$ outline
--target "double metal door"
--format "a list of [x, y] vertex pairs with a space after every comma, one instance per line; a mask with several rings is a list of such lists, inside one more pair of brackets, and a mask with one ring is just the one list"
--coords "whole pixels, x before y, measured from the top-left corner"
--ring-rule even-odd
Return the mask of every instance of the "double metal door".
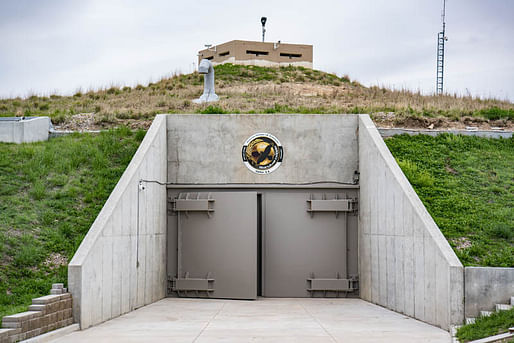
[[168, 270], [171, 293], [181, 296], [244, 299], [255, 299], [258, 295], [277, 297], [337, 296], [342, 292], [352, 292], [356, 287], [355, 280], [348, 277], [348, 242], [356, 246], [351, 249], [356, 252], [357, 242], [352, 238], [348, 239], [348, 213], [353, 211], [354, 201], [342, 193], [314, 193], [306, 191], [268, 191], [258, 191], [177, 192], [169, 196], [172, 204], [169, 220], [168, 241]]

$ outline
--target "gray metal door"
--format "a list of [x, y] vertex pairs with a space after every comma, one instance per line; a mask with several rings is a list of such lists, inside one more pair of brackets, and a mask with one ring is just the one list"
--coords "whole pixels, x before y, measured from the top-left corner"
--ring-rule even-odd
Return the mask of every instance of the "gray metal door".
[[213, 192], [211, 193], [181, 193], [175, 201], [174, 209], [177, 215], [177, 276], [174, 280], [173, 290], [181, 296], [246, 299], [256, 299], [257, 292], [257, 192]]
[[273, 297], [339, 296], [343, 292], [352, 292], [353, 284], [347, 274], [347, 212], [351, 211], [353, 204], [343, 199], [344, 194], [312, 194], [305, 192], [275, 192], [266, 194], [265, 203], [264, 284], [264, 296]]

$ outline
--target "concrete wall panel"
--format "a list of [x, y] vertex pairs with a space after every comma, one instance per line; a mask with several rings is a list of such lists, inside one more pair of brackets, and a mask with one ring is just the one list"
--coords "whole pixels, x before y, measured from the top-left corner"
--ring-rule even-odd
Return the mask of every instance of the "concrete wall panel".
[[[370, 265], [369, 269], [371, 269], [371, 276], [370, 280], [371, 296], [370, 301], [374, 303], [379, 303], [379, 293], [380, 283], [379, 272], [380, 268], [379, 263], [379, 235], [370, 235], [371, 249], [371, 258]], [[361, 270], [365, 268], [361, 261]], [[365, 294], [367, 290], [360, 290]], [[365, 251], [362, 258], [365, 259]]]
[[379, 235], [378, 238], [378, 281], [379, 303], [386, 307], [387, 307], [387, 248], [386, 244], [387, 244], [386, 235]]
[[368, 116], [359, 115], [359, 168], [361, 181], [359, 219], [360, 240], [369, 239], [370, 244], [360, 244], [360, 270], [365, 272], [371, 277], [361, 284], [361, 294], [365, 297], [369, 294], [372, 302], [448, 330], [451, 324], [461, 324], [463, 320], [463, 267], [444, 237], [405, 177]]
[[514, 296], [514, 268], [484, 267], [465, 267], [465, 317], [477, 317], [481, 311], [493, 311], [496, 304], [510, 304], [510, 297]]
[[[415, 283], [414, 264], [415, 253], [414, 246], [414, 242], [412, 226], [412, 214], [408, 212], [403, 214], [404, 240], [404, 260], [403, 258], [404, 273], [403, 277], [405, 282], [404, 291], [404, 313], [409, 316], [414, 317], [415, 309], [415, 304], [414, 287]], [[404, 204], [406, 200], [404, 197]]]
[[[168, 182], [180, 183], [303, 183], [323, 181], [353, 182], [354, 173], [358, 168], [357, 115], [296, 115], [284, 114], [262, 115], [243, 114], [219, 115], [185, 115], [167, 115], [168, 138]], [[257, 132], [269, 132], [279, 139], [284, 148], [284, 159], [282, 165], [272, 173], [267, 175], [257, 175], [244, 166], [241, 156], [241, 150], [245, 140]]]
[[[164, 266], [158, 267], [158, 263], [164, 264], [166, 253], [165, 247], [166, 217], [166, 187], [152, 183], [144, 183], [145, 189], [139, 191], [138, 184], [140, 179], [165, 182], [167, 177], [166, 144], [166, 120], [164, 115], [157, 116], [136, 153], [90, 229], [69, 265], [68, 284], [74, 300], [74, 317], [83, 329], [120, 315], [164, 297], [166, 276]], [[137, 231], [138, 199], [139, 192], [139, 235]]]
[[448, 304], [450, 303], [449, 294], [449, 282], [450, 270], [443, 256], [437, 251], [435, 261], [435, 269], [437, 273], [436, 280], [435, 293], [435, 297], [439, 300], [436, 304], [435, 314], [436, 318], [436, 321], [440, 322], [442, 327], [449, 327], [450, 313]]
[[433, 242], [430, 238], [428, 233], [425, 230], [424, 245], [424, 276], [425, 280], [424, 284], [425, 288], [424, 293], [425, 298], [424, 305], [424, 311], [425, 321], [431, 323], [436, 322], [436, 318], [435, 314], [436, 310], [436, 302], [433, 300], [437, 298], [436, 297], [435, 288], [436, 290], [437, 276], [435, 266], [436, 248]]
[[387, 306], [390, 308], [396, 309], [396, 275], [395, 246], [395, 240], [394, 236], [388, 235], [386, 238], [386, 262], [387, 296]]
[[[112, 236], [105, 236], [102, 240], [103, 247], [102, 262], [102, 277], [103, 283], [108, 285], [112, 284], [113, 256], [113, 249]], [[103, 295], [106, 298], [102, 302], [102, 321], [112, 318], [112, 287], [106, 287], [103, 291]]]
[[404, 276], [405, 278], [404, 269], [404, 249], [405, 249], [403, 236], [399, 236], [394, 240], [395, 244], [394, 259], [395, 257], [395, 291], [396, 295], [395, 300], [395, 310], [401, 313], [405, 313], [405, 295], [406, 297], [405, 288], [405, 283]]

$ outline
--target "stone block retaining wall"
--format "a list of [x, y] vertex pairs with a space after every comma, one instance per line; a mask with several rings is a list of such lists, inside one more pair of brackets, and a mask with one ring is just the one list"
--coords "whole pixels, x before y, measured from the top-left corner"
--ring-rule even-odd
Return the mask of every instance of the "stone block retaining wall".
[[2, 329], [0, 329], [0, 343], [12, 343], [17, 342], [37, 336], [72, 324], [73, 323], [72, 310], [72, 299], [71, 294], [66, 292], [66, 289], [62, 289], [62, 284], [54, 284], [51, 293], [57, 293], [33, 299], [28, 311], [8, 316], [3, 317], [2, 322]]

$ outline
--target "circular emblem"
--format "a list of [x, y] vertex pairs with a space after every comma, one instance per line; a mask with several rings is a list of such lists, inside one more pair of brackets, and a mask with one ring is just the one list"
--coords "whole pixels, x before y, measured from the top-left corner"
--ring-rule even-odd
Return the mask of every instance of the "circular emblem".
[[259, 174], [269, 174], [279, 167], [283, 158], [283, 149], [278, 139], [269, 133], [256, 133], [247, 139], [244, 144], [242, 150], [242, 159], [246, 166], [253, 172]]

